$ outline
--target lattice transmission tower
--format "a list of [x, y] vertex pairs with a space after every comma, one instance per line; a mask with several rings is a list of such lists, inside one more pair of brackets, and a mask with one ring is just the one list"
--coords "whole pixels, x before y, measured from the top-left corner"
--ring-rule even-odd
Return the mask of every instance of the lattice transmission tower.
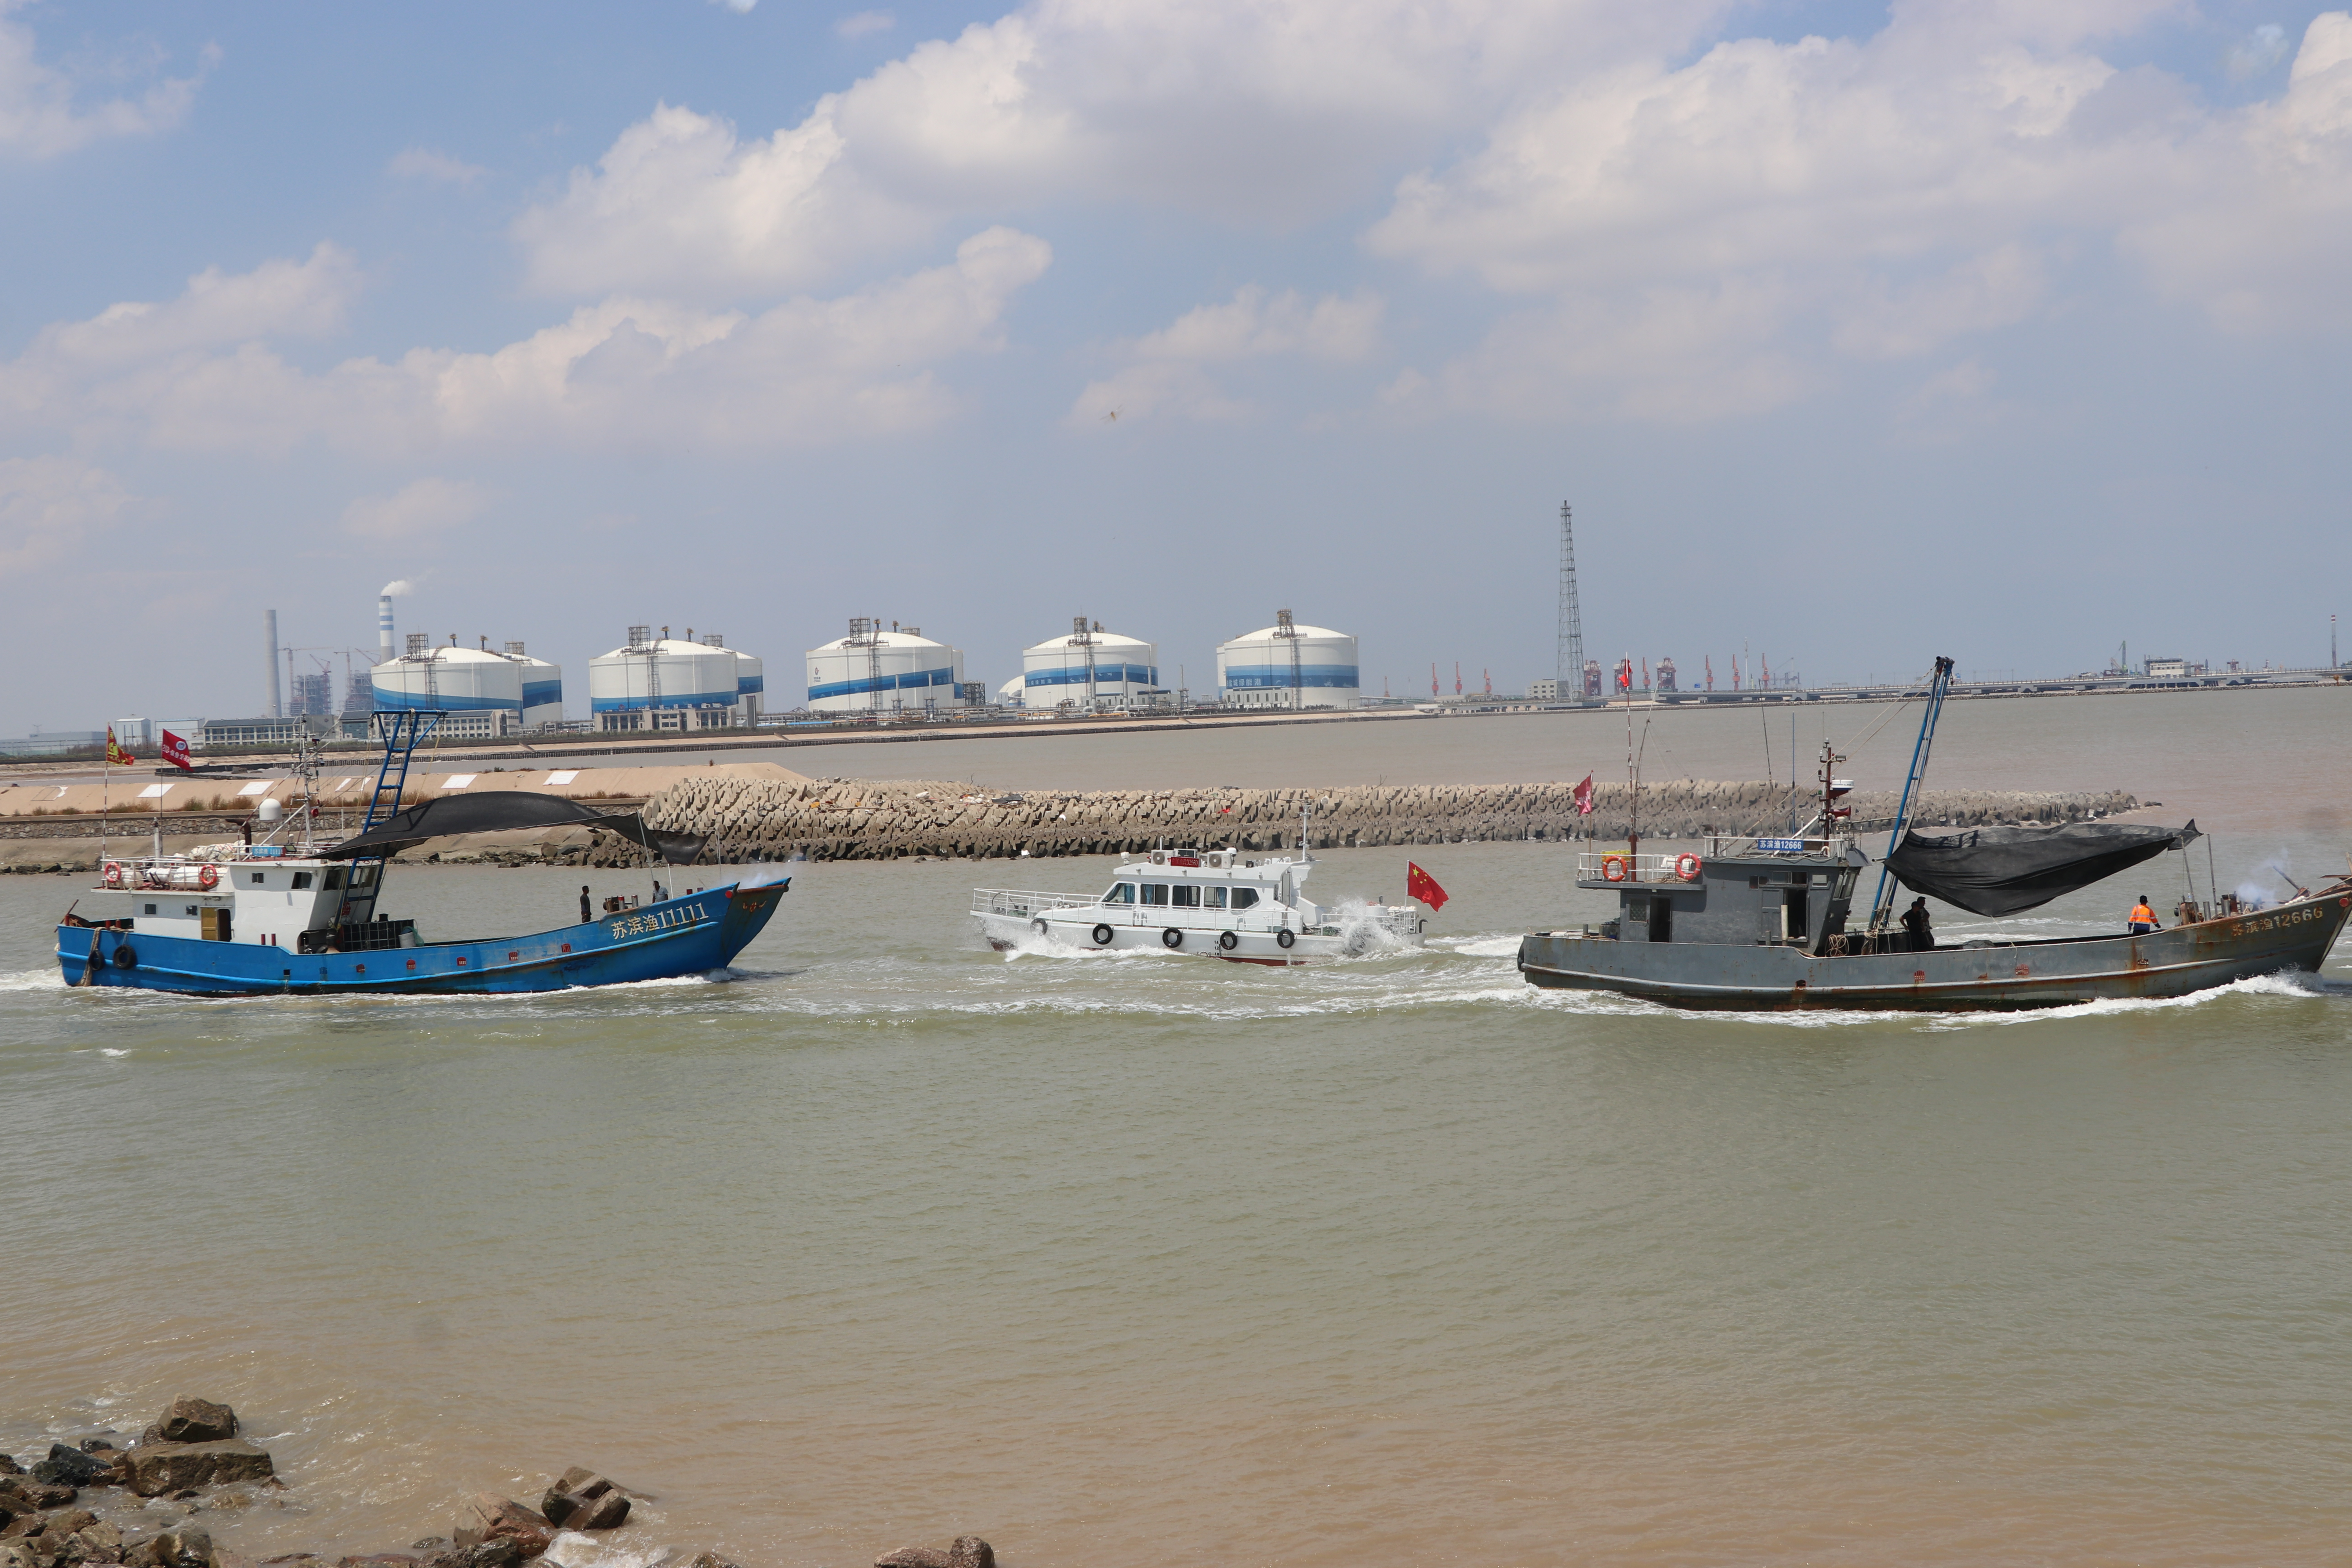
[[1557, 668], [1559, 700], [1581, 700], [1584, 694], [1583, 684], [1585, 658], [1577, 589], [1570, 504], [1563, 500], [1559, 510], [1560, 542], [1559, 545]]

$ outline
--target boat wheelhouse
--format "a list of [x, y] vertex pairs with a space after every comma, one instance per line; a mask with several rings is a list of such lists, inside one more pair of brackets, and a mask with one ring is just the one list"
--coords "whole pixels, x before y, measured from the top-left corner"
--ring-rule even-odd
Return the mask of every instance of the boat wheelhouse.
[[971, 909], [992, 947], [1009, 952], [1026, 937], [1044, 937], [1074, 948], [1092, 950], [1160, 948], [1171, 952], [1202, 952], [1234, 961], [1277, 966], [1421, 944], [1426, 922], [1416, 905], [1319, 906], [1302, 891], [1317, 862], [1307, 852], [1296, 858], [1247, 857], [1230, 847], [1160, 849], [1114, 868], [1112, 883], [1100, 896], [1009, 889], [975, 889]]

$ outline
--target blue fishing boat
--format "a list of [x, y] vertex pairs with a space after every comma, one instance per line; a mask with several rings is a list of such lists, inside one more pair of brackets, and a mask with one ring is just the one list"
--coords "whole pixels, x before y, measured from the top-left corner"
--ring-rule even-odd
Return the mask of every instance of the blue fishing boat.
[[[701, 838], [650, 828], [638, 813], [600, 813], [564, 798], [516, 793], [434, 800], [403, 809], [402, 794], [413, 750], [440, 715], [430, 710], [378, 714], [386, 752], [361, 832], [329, 843], [316, 837], [317, 813], [305, 803], [259, 842], [219, 845], [184, 855], [110, 858], [102, 864], [102, 890], [131, 900], [129, 914], [90, 920], [70, 910], [57, 929], [58, 960], [68, 985], [123, 987], [211, 995], [341, 993], [492, 993], [535, 992], [679, 977], [722, 970], [766, 926], [790, 879], [724, 884], [677, 898], [608, 900], [603, 917], [528, 935], [452, 942], [424, 941], [414, 920], [394, 919], [377, 908], [391, 856], [437, 837], [521, 827], [586, 826], [613, 832], [645, 847], [650, 860], [689, 865], [703, 847]], [[306, 754], [297, 765], [313, 779], [316, 762]]]

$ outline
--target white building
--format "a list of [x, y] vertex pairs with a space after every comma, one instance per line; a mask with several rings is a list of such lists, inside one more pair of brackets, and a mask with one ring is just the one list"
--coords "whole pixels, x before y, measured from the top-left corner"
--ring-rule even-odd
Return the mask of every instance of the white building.
[[806, 708], [812, 711], [843, 713], [919, 711], [979, 705], [981, 688], [964, 685], [961, 651], [921, 636], [918, 627], [897, 626], [884, 632], [877, 620], [852, 618], [850, 635], [806, 652]]
[[448, 713], [504, 713], [511, 718], [493, 721], [494, 729], [534, 727], [563, 719], [561, 667], [526, 655], [521, 642], [509, 642], [502, 652], [490, 649], [485, 637], [478, 648], [429, 645], [424, 634], [411, 634], [405, 655], [373, 666], [369, 677], [376, 710], [439, 710]]
[[649, 626], [631, 626], [627, 644], [590, 660], [591, 714], [599, 731], [623, 731], [721, 728], [755, 720], [763, 683], [761, 662], [748, 654], [724, 647], [723, 638], [672, 638], [667, 626], [655, 637]]
[[1158, 696], [1161, 691], [1155, 644], [1105, 631], [1100, 623], [1076, 617], [1070, 635], [1047, 640], [1024, 650], [1018, 702], [1032, 710], [1052, 710], [1068, 702], [1083, 708], [1108, 705], [1123, 707]]
[[1216, 649], [1220, 700], [1226, 705], [1254, 709], [1352, 709], [1360, 697], [1357, 638], [1329, 629], [1295, 624], [1288, 610], [1282, 610], [1276, 625], [1225, 642]]

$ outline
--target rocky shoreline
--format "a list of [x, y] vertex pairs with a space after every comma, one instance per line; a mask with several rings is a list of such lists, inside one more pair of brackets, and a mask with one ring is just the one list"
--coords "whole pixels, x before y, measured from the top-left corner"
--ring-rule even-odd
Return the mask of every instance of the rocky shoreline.
[[[1623, 784], [1599, 784], [1590, 816], [1578, 812], [1573, 784], [1144, 791], [976, 793], [962, 784], [821, 780], [793, 784], [731, 778], [689, 778], [647, 801], [646, 817], [656, 828], [708, 836], [703, 860], [885, 859], [907, 857], [1006, 858], [1133, 853], [1161, 844], [1229, 845], [1248, 851], [1297, 848], [1304, 812], [1314, 847], [1355, 847], [1483, 841], [1623, 838], [1632, 824], [1633, 792]], [[1642, 785], [1639, 805], [1643, 837], [1679, 839], [1784, 829], [1792, 805], [1787, 787], [1761, 783], [1684, 780]], [[1918, 827], [2047, 824], [2093, 820], [2140, 808], [2127, 792], [1928, 791], [1913, 819]], [[1887, 831], [1901, 803], [1893, 791], [1849, 795], [1853, 832]], [[597, 865], [628, 865], [643, 852], [602, 835], [589, 858]], [[1801, 820], [1810, 810], [1801, 797], [1793, 805]]]
[[[111, 1430], [51, 1445], [31, 1466], [0, 1452], [0, 1568], [512, 1568], [539, 1558], [557, 1568], [595, 1568], [595, 1537], [625, 1526], [634, 1502], [655, 1500], [583, 1466], [551, 1478], [536, 1508], [493, 1492], [478, 1493], [461, 1507], [446, 1535], [428, 1535], [400, 1550], [324, 1558], [309, 1552], [282, 1552], [257, 1560], [217, 1547], [209, 1530], [190, 1521], [205, 1511], [249, 1509], [263, 1492], [289, 1490], [268, 1452], [241, 1437], [235, 1410], [215, 1402], [182, 1396], [136, 1438], [118, 1443]], [[965, 1535], [945, 1547], [901, 1546], [876, 1558], [877, 1568], [996, 1568], [993, 1547], [979, 1536]], [[738, 1568], [714, 1552], [658, 1549], [636, 1557], [644, 1568]]]

